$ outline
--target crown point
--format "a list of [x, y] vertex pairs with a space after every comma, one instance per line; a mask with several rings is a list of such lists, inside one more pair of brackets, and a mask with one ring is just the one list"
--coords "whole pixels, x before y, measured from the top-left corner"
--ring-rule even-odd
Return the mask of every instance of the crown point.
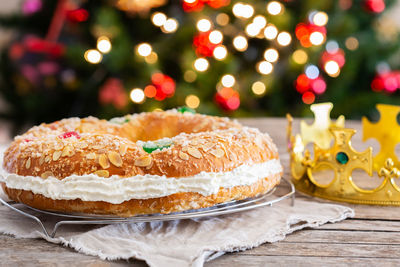
[[349, 160], [349, 158], [347, 154], [343, 152], [340, 152], [336, 154], [336, 158], [337, 162], [343, 165], [347, 164]]

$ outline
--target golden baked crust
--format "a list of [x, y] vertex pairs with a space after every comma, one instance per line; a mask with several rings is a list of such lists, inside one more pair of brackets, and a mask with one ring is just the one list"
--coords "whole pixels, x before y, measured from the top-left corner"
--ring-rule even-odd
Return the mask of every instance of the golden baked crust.
[[[22, 136], [18, 136], [5, 153], [3, 167], [7, 172], [25, 176], [33, 176], [45, 179], [51, 176], [61, 180], [72, 175], [96, 174], [102, 177], [117, 175], [121, 178], [147, 174], [185, 179], [201, 172], [228, 172], [244, 164], [251, 165], [279, 158], [277, 150], [270, 137], [252, 128], [243, 127], [236, 122], [221, 118], [195, 114], [183, 114], [170, 112], [153, 112], [127, 116], [121, 119], [121, 124], [112, 123], [91, 117], [83, 119], [73, 118], [34, 127]], [[244, 199], [267, 191], [279, 183], [281, 174], [273, 175], [250, 186], [238, 186], [228, 189], [221, 188], [217, 195], [206, 196], [196, 193], [180, 193], [154, 199], [139, 200], [134, 199], [117, 204], [96, 201], [68, 200], [53, 200], [44, 196], [27, 191], [8, 188], [3, 184], [5, 191], [11, 199], [42, 209], [63, 211], [96, 213], [129, 216], [137, 214], [160, 212], [165, 213], [210, 206], [234, 199]], [[136, 140], [155, 140], [169, 136], [170, 147], [150, 153], [145, 152], [142, 147], [143, 143]]]

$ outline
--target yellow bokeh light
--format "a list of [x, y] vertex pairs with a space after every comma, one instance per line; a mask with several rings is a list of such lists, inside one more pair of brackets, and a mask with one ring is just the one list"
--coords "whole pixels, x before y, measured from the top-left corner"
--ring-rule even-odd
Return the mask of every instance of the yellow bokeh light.
[[97, 64], [101, 62], [102, 58], [102, 54], [98, 51], [94, 49], [89, 49], [91, 50], [87, 50], [84, 55], [85, 60], [92, 64]]
[[198, 96], [194, 95], [188, 95], [185, 100], [186, 107], [187, 105], [189, 108], [193, 108], [193, 109], [197, 108], [200, 104], [200, 100]]
[[261, 28], [260, 29], [265, 27], [267, 23], [267, 21], [265, 17], [261, 15], [257, 15], [253, 20], [253, 25], [254, 23], [257, 27]]
[[328, 15], [324, 12], [321, 11], [316, 13], [315, 14], [312, 19], [313, 23], [318, 26], [325, 26], [327, 24], [328, 20]]
[[202, 72], [206, 71], [207, 70], [209, 66], [209, 61], [208, 63], [207, 59], [203, 58], [199, 58], [194, 61], [194, 67], [197, 71]]
[[232, 11], [235, 16], [241, 18], [250, 18], [254, 13], [254, 9], [251, 5], [247, 4], [244, 4], [240, 2], [238, 3], [237, 3], [233, 6]]
[[353, 37], [348, 37], [345, 42], [345, 45], [347, 49], [352, 50], [356, 50], [359, 46], [359, 40], [358, 42], [357, 38]]
[[248, 45], [247, 39], [243, 36], [236, 36], [233, 40], [233, 44], [235, 48], [239, 51], [245, 51], [247, 49]]
[[184, 2], [191, 4], [195, 2], [197, 0], [184, 0]]
[[214, 44], [218, 44], [222, 42], [223, 38], [223, 34], [219, 31], [217, 30], [212, 31], [209, 35], [209, 38], [210, 42]]
[[227, 54], [227, 50], [225, 46], [221, 45], [217, 46], [213, 51], [213, 56], [218, 60], [222, 60], [226, 58]]
[[222, 76], [221, 80], [221, 84], [225, 87], [232, 87], [235, 83], [236, 82], [234, 76], [229, 74], [225, 74], [227, 75]]
[[251, 23], [247, 25], [245, 29], [246, 34], [251, 37], [254, 37], [258, 35], [261, 29], [254, 24], [255, 23]]
[[266, 39], [271, 40], [275, 39], [278, 33], [278, 31], [276, 27], [273, 25], [271, 24], [267, 26], [264, 30], [264, 35]]
[[216, 16], [216, 21], [219, 25], [224, 26], [225, 26], [229, 23], [229, 19], [230, 20], [228, 15], [224, 13], [221, 13]]
[[158, 55], [154, 52], [152, 52], [147, 56], [145, 57], [145, 61], [150, 64], [152, 64], [156, 63], [158, 59]]
[[267, 6], [267, 12], [272, 15], [277, 15], [283, 12], [283, 5], [280, 3], [276, 1], [271, 1]]
[[167, 16], [164, 14], [160, 12], [157, 12], [153, 14], [151, 18], [153, 24], [156, 26], [160, 27], [164, 25], [167, 19]]
[[197, 77], [197, 75], [194, 71], [190, 70], [186, 70], [188, 71], [185, 71], [184, 76], [184, 80], [187, 82], [191, 83], [195, 81]]
[[259, 73], [266, 75], [270, 74], [273, 70], [273, 66], [270, 62], [266, 61], [261, 61], [263, 62], [259, 62], [257, 66], [257, 69]]
[[109, 52], [111, 52], [110, 51], [112, 47], [111, 43], [108, 37], [104, 36], [100, 37], [99, 37], [97, 41], [97, 48], [101, 53], [105, 54]]
[[324, 43], [325, 39], [324, 35], [320, 32], [316, 31], [312, 33], [311, 33], [309, 38], [310, 42], [314, 45], [320, 45]]
[[131, 100], [135, 103], [143, 103], [145, 99], [145, 95], [143, 90], [139, 88], [133, 88], [135, 89], [131, 90], [130, 95]]
[[334, 77], [338, 77], [340, 73], [340, 68], [339, 64], [335, 61], [331, 60], [332, 61], [327, 61], [324, 66], [325, 71], [329, 76]]
[[266, 90], [266, 88], [265, 84], [260, 81], [258, 81], [253, 83], [251, 88], [253, 93], [259, 96], [265, 94]]
[[175, 32], [178, 28], [178, 24], [179, 25], [177, 20], [173, 18], [168, 18], [162, 27], [163, 31], [167, 33], [171, 33]]
[[150, 55], [152, 51], [152, 48], [150, 44], [146, 43], [142, 43], [137, 46], [137, 53], [141, 56], [145, 57]]
[[210, 30], [212, 25], [210, 20], [206, 19], [200, 19], [197, 23], [196, 25], [197, 29], [201, 32], [206, 32]]
[[304, 50], [300, 49], [298, 49], [292, 54], [292, 58], [294, 62], [301, 65], [306, 63], [308, 59], [308, 55], [307, 54]]
[[292, 39], [290, 34], [287, 32], [282, 32], [278, 34], [277, 38], [277, 42], [282, 46], [286, 46], [290, 44], [291, 40]]
[[264, 57], [267, 61], [272, 62], [276, 62], [278, 59], [279, 58], [279, 54], [277, 50], [273, 48], [269, 48], [271, 49], [267, 49], [264, 53]]

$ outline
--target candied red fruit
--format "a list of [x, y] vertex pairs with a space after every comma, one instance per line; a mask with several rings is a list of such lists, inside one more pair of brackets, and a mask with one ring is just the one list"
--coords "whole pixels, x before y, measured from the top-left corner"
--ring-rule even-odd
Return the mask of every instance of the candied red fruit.
[[59, 136], [59, 138], [64, 139], [69, 138], [74, 136], [75, 138], [79, 139], [80, 137], [80, 136], [77, 132], [73, 131], [69, 132], [67, 132]]

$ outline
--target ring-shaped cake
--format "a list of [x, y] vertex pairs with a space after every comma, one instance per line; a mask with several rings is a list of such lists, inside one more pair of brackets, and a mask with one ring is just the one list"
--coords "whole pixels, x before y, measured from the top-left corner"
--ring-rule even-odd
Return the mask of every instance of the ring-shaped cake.
[[73, 118], [33, 127], [24, 134], [16, 137], [4, 154], [0, 180], [4, 191], [11, 199], [39, 209], [54, 211], [117, 215], [127, 217], [139, 214], [168, 213], [208, 207], [232, 200], [239, 200], [260, 195], [270, 190], [280, 182], [282, 171], [277, 149], [268, 134], [262, 133], [254, 128], [245, 127], [234, 121], [224, 118], [171, 110], [163, 112], [151, 112], [131, 115], [106, 121], [91, 117], [83, 119]]

